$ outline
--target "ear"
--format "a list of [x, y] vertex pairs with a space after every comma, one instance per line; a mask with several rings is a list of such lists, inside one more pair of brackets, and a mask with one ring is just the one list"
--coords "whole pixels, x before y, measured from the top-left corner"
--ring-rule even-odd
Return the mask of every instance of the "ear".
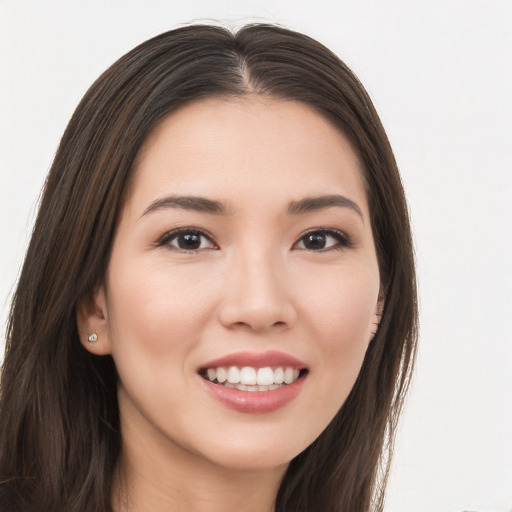
[[372, 322], [371, 337], [370, 342], [374, 338], [378, 330], [384, 308], [385, 303], [385, 299], [384, 292], [381, 290], [379, 293], [378, 300], [375, 309]]
[[92, 293], [79, 301], [76, 311], [77, 325], [80, 341], [86, 350], [97, 355], [111, 354], [110, 331], [108, 321], [108, 315], [106, 295], [104, 286], [102, 285], [95, 288]]

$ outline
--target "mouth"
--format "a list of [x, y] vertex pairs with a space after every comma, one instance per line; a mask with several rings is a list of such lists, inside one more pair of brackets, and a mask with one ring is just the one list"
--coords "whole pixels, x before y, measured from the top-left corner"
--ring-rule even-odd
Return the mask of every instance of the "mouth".
[[263, 353], [253, 352], [238, 352], [204, 363], [197, 371], [202, 380], [205, 389], [211, 396], [222, 404], [240, 413], [262, 414], [271, 413], [286, 406], [300, 394], [309, 371], [308, 365], [296, 358], [283, 352], [271, 350]]
[[255, 392], [264, 392], [277, 390], [286, 386], [293, 384], [307, 375], [308, 370], [304, 368], [300, 369], [293, 366], [266, 366], [262, 367], [246, 366], [218, 366], [216, 367], [201, 368], [198, 373], [202, 378], [214, 384], [227, 388], [236, 389], [240, 391]]

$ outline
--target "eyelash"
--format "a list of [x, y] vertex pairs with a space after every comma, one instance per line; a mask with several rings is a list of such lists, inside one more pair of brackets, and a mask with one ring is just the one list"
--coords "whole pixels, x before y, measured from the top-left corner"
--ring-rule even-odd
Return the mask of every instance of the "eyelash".
[[207, 247], [213, 249], [219, 249], [212, 241], [213, 237], [208, 233], [203, 230], [200, 230], [196, 228], [178, 228], [180, 229], [173, 230], [165, 234], [159, 241], [157, 245], [160, 247], [166, 245], [171, 248], [178, 251], [185, 253], [196, 253], [205, 248], [201, 248], [190, 250], [184, 249], [171, 245], [171, 242], [176, 239], [181, 235], [194, 235], [201, 238], [202, 237], [208, 239], [213, 247]]
[[[180, 228], [166, 233], [157, 243], [157, 247], [166, 246], [170, 247], [174, 250], [185, 253], [194, 254], [206, 249], [220, 249], [212, 240], [214, 238], [208, 233], [203, 230], [195, 228]], [[320, 235], [328, 238], [332, 238], [337, 242], [325, 248], [316, 249], [301, 248], [298, 250], [306, 250], [312, 252], [323, 252], [348, 249], [353, 248], [355, 244], [344, 232], [330, 228], [316, 228], [303, 233], [298, 240], [294, 243], [292, 248], [303, 242], [306, 237], [312, 235]], [[210, 241], [210, 247], [206, 247], [194, 249], [183, 249], [170, 243], [176, 239], [181, 235], [193, 235], [199, 238], [203, 237]]]
[[349, 249], [354, 247], [354, 243], [344, 232], [330, 228], [315, 228], [317, 229], [312, 229], [302, 234], [298, 241], [293, 245], [295, 246], [300, 242], [302, 242], [307, 236], [314, 235], [321, 235], [332, 238], [338, 242], [328, 247], [317, 250], [305, 248], [301, 250], [308, 250], [312, 252], [326, 252], [328, 251]]

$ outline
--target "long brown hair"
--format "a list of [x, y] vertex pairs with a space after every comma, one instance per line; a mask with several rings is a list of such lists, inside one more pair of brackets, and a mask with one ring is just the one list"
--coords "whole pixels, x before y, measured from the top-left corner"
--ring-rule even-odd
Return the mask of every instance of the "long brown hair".
[[85, 350], [79, 342], [75, 316], [76, 305], [104, 278], [118, 215], [138, 150], [153, 128], [168, 114], [188, 102], [203, 98], [257, 93], [304, 102], [323, 114], [349, 138], [362, 164], [385, 302], [380, 326], [369, 347], [360, 374], [346, 402], [320, 437], [291, 462], [276, 497], [275, 511], [364, 512], [381, 509], [397, 421], [410, 378], [416, 347], [417, 307], [414, 261], [407, 207], [395, 159], [375, 109], [360, 82], [341, 60], [317, 41], [282, 27], [251, 24], [234, 33], [216, 26], [194, 25], [170, 31], [141, 44], [112, 65], [90, 88], [75, 111], [64, 134], [44, 188], [40, 208], [14, 299], [7, 334], [7, 349], [1, 380], [0, 425], [0, 469], [6, 490], [24, 511], [42, 510], [78, 512], [111, 510], [112, 481], [121, 448], [116, 369], [111, 356], [96, 357]]

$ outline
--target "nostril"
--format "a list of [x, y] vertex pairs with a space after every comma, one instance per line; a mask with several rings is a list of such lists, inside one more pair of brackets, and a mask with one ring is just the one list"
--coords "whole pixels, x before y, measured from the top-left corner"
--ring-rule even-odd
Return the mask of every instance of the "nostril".
[[269, 323], [265, 325], [265, 323], [260, 323], [257, 319], [253, 321], [246, 321], [248, 322], [241, 321], [233, 322], [229, 327], [243, 328], [247, 328], [251, 330], [266, 330], [270, 327], [271, 328], [279, 328], [286, 327], [288, 324], [284, 321], [277, 321], [273, 323]]

